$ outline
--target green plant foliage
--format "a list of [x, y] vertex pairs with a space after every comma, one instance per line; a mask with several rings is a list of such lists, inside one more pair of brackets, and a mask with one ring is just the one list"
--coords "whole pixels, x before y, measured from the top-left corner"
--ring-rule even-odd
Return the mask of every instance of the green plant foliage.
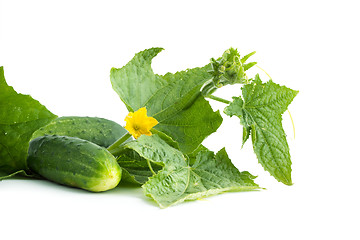
[[171, 147], [157, 135], [147, 136], [143, 135], [136, 141], [130, 142], [126, 144], [126, 148], [131, 149], [138, 153], [143, 158], [154, 163], [159, 163], [164, 165], [163, 169], [153, 176], [142, 186], [146, 195], [155, 200], [161, 208], [163, 208], [188, 200], [194, 200], [229, 191], [246, 191], [259, 189], [258, 185], [253, 182], [254, 176], [247, 172], [239, 172], [237, 168], [232, 164], [226, 153], [225, 149], [220, 150], [216, 155], [212, 152], [208, 150], [203, 150], [198, 152], [194, 161], [190, 161], [183, 153], [178, 150]]
[[165, 133], [178, 143], [180, 148], [184, 152], [191, 152], [199, 146], [206, 137], [217, 130], [223, 120], [219, 112], [214, 112], [209, 103], [200, 95], [200, 90], [204, 83], [212, 77], [208, 72], [208, 67], [190, 69], [173, 74], [169, 72], [163, 76], [155, 74], [151, 67], [151, 60], [163, 49], [159, 48], [152, 48], [136, 54], [130, 62], [120, 69], [113, 68], [111, 71], [111, 81], [113, 88], [127, 107], [129, 111], [135, 111], [142, 107], [146, 107], [148, 111], [148, 115], [154, 118], [160, 123], [153, 128]]
[[34, 131], [50, 122], [51, 120], [57, 117], [53, 114], [37, 101], [28, 95], [19, 94], [11, 87], [7, 85], [4, 75], [3, 67], [0, 67], [0, 147], [0, 180], [17, 172], [22, 173], [27, 169], [26, 160], [29, 141]]
[[217, 89], [229, 84], [231, 85], [236, 84], [243, 84], [249, 82], [245, 72], [256, 64], [256, 62], [245, 63], [249, 58], [257, 52], [251, 52], [240, 59], [240, 54], [237, 49], [229, 48], [223, 53], [222, 57], [217, 59], [213, 58], [210, 59], [211, 63], [211, 69], [208, 71], [212, 76], [211, 80], [206, 83], [202, 90], [202, 94], [205, 96], [211, 95]]
[[139, 185], [146, 183], [153, 174], [149, 167], [150, 163], [152, 170], [156, 173], [163, 168], [163, 164], [153, 162], [149, 162], [144, 158], [140, 156], [137, 152], [131, 149], [126, 149], [118, 158], [117, 160], [123, 171], [122, 183], [129, 183]]
[[262, 83], [258, 75], [252, 83], [243, 86], [242, 91], [242, 97], [233, 97], [233, 101], [224, 111], [227, 115], [232, 116], [234, 115], [240, 118], [240, 122], [243, 126], [244, 131], [243, 138], [243, 145], [250, 135], [252, 136], [253, 147], [259, 161], [266, 170], [279, 181], [288, 185], [292, 185], [291, 174], [291, 162], [288, 143], [282, 125], [282, 115], [297, 94], [299, 92], [277, 84], [271, 80], [266, 83]]
[[[0, 180], [20, 174], [26, 176], [36, 177], [36, 170], [29, 171], [26, 163], [30, 139], [37, 137], [49, 138], [54, 134], [60, 135], [64, 138], [75, 137], [83, 138], [93, 142], [94, 146], [100, 145], [107, 148], [100, 149], [116, 159], [115, 165], [121, 167], [121, 182], [143, 187], [144, 194], [154, 200], [162, 209], [189, 200], [194, 200], [229, 191], [248, 191], [261, 189], [254, 181], [255, 177], [248, 172], [239, 170], [233, 165], [224, 148], [215, 154], [202, 144], [204, 139], [218, 130], [223, 120], [219, 111], [213, 110], [207, 98], [225, 104], [224, 114], [239, 117], [243, 129], [242, 142], [243, 146], [251, 137], [254, 151], [260, 164], [277, 180], [287, 185], [292, 185], [290, 151], [282, 124], [282, 115], [299, 92], [270, 81], [263, 83], [257, 74], [254, 79], [248, 78], [246, 71], [254, 66], [257, 62], [247, 62], [254, 52], [241, 57], [238, 49], [230, 48], [220, 57], [211, 59], [209, 64], [205, 66], [163, 75], [155, 74], [151, 66], [153, 58], [164, 49], [152, 48], [137, 53], [124, 67], [111, 69], [110, 76], [112, 87], [131, 113], [127, 115], [125, 128], [107, 119], [71, 116], [58, 118], [38, 102], [29, 96], [20, 94], [6, 83], [2, 66], [0, 69]], [[231, 101], [213, 95], [216, 90], [224, 86], [232, 87], [237, 84], [242, 84], [242, 94]], [[59, 163], [68, 158], [70, 145], [58, 148], [56, 158]], [[75, 175], [83, 170], [69, 161], [66, 166], [69, 173]], [[53, 165], [50, 175], [42, 176], [50, 179], [59, 174], [57, 166]], [[42, 153], [40, 144], [34, 146], [29, 153]], [[49, 146], [47, 159], [53, 159], [51, 155], [55, 147]], [[75, 163], [84, 163], [77, 154], [73, 155]], [[82, 154], [94, 156], [95, 152], [83, 150]], [[49, 167], [40, 160], [38, 169]], [[87, 185], [87, 179], [82, 183]]]

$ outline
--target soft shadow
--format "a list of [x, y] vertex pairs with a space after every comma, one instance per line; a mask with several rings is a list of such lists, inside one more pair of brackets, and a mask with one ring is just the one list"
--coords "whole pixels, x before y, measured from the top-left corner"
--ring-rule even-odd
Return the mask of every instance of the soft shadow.
[[100, 193], [102, 194], [111, 195], [128, 196], [132, 196], [137, 198], [146, 204], [147, 204], [160, 209], [156, 202], [152, 199], [144, 194], [143, 190], [140, 185], [130, 183], [126, 183], [124, 182], [122, 183], [121, 183], [115, 188], [111, 190], [104, 192]]
[[132, 184], [123, 182], [113, 189], [107, 191], [101, 192], [93, 192], [78, 188], [68, 186], [60, 184], [41, 178], [37, 178], [22, 176], [14, 176], [10, 178], [1, 181], [22, 181], [26, 182], [30, 181], [32, 184], [39, 185], [40, 187], [48, 189], [50, 191], [56, 191], [60, 193], [60, 195], [62, 191], [64, 193], [77, 194], [95, 197], [99, 197], [107, 195], [111, 195], [111, 197], [117, 197], [121, 198], [125, 196], [130, 196], [138, 199], [152, 207], [158, 207], [155, 201], [145, 195], [140, 185]]

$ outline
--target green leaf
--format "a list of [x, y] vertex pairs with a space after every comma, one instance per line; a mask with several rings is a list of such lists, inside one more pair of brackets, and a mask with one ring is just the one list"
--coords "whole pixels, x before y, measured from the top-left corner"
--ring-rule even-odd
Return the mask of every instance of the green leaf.
[[257, 64], [257, 62], [251, 62], [243, 65], [244, 69], [244, 71], [246, 71]]
[[45, 107], [28, 95], [19, 94], [11, 87], [7, 85], [4, 75], [3, 67], [0, 67], [0, 147], [0, 172], [2, 172], [2, 178], [15, 173], [19, 171], [27, 169], [26, 160], [29, 141], [34, 131], [50, 122], [53, 119], [57, 117], [45, 108]]
[[[121, 182], [124, 183], [124, 182], [139, 185], [141, 185], [148, 181], [149, 177], [153, 176], [153, 173], [150, 169], [149, 164], [151, 165], [151, 169], [156, 173], [163, 168], [163, 163], [157, 163], [151, 162], [142, 157], [135, 151], [131, 149], [126, 149], [121, 151], [121, 153], [117, 159], [117, 161], [121, 167], [123, 171]], [[162, 132], [152, 129], [152, 133], [157, 135], [160, 138], [167, 144], [173, 148], [179, 149], [178, 143], [171, 138], [167, 135]]]
[[250, 135], [251, 128], [249, 127], [243, 127], [243, 132], [242, 145], [242, 149], [244, 145], [247, 140], [249, 139]]
[[221, 124], [222, 120], [219, 111], [215, 112], [214, 113], [209, 103], [203, 97], [199, 97], [190, 107], [184, 110], [180, 111], [176, 114], [160, 122], [155, 128], [156, 129], [163, 132], [172, 137], [175, 141], [179, 143], [180, 150], [185, 153], [190, 153], [196, 149], [203, 141], [207, 136], [216, 131]]
[[199, 145], [197, 149], [195, 149], [192, 153], [186, 154], [186, 156], [189, 160], [189, 164], [192, 165], [195, 163], [196, 159], [197, 156], [199, 152], [204, 151], [211, 151], [209, 150], [204, 146], [203, 145]]
[[209, 103], [200, 95], [200, 90], [204, 83], [212, 77], [208, 72], [209, 66], [198, 68], [190, 69], [173, 74], [169, 72], [163, 76], [155, 74], [151, 67], [151, 61], [163, 48], [152, 48], [147, 50], [137, 53], [133, 59], [123, 67], [119, 69], [113, 68], [111, 71], [111, 81], [113, 88], [127, 107], [129, 111], [135, 111], [142, 107], [146, 107], [149, 116], [153, 117], [160, 123], [153, 128], [163, 132], [179, 144], [179, 148], [184, 152], [191, 152], [209, 135], [214, 132], [221, 124], [222, 118], [219, 112], [214, 112]]
[[256, 51], [254, 51], [250, 53], [241, 58], [240, 62], [241, 60], [241, 63], [245, 63], [250, 57], [256, 53]]
[[163, 132], [159, 131], [155, 129], [151, 129], [152, 134], [156, 134], [169, 145], [174, 148], [176, 149], [180, 149], [179, 146], [180, 145], [169, 136], [167, 135]]
[[225, 149], [220, 150], [216, 155], [212, 152], [205, 149], [197, 153], [195, 160], [191, 161], [178, 150], [173, 148], [168, 145], [157, 135], [148, 136], [142, 135], [137, 141], [129, 142], [126, 147], [135, 151], [143, 158], [155, 163], [161, 163], [165, 167], [142, 186], [146, 195], [154, 199], [162, 209], [163, 208], [188, 200], [194, 200], [229, 191], [246, 191], [259, 189], [259, 186], [253, 182], [254, 176], [246, 172], [239, 172], [235, 166], [231, 162], [226, 153]]
[[279, 181], [288, 185], [292, 185], [291, 174], [291, 162], [289, 148], [284, 130], [282, 126], [282, 115], [297, 94], [299, 92], [277, 84], [270, 80], [268, 83], [262, 83], [258, 75], [257, 75], [254, 81], [250, 84], [243, 86], [242, 91], [243, 98], [235, 96], [233, 102], [223, 111], [230, 117], [234, 115], [240, 117], [240, 122], [246, 131], [243, 136], [243, 144], [248, 138], [248, 132], [252, 137], [253, 147], [259, 161], [266, 170]]
[[[126, 149], [118, 158], [117, 160], [122, 169], [122, 176], [121, 183], [125, 182], [134, 184], [141, 185], [148, 181], [153, 174], [149, 168], [148, 161], [140, 156], [138, 153], [130, 149]], [[150, 163], [153, 171], [157, 172], [163, 168], [163, 165], [158, 163]]]

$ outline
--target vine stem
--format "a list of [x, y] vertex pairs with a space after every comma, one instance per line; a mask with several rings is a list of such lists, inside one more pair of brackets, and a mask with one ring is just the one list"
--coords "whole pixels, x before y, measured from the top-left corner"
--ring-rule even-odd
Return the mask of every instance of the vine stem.
[[115, 142], [106, 149], [110, 152], [110, 153], [114, 155], [118, 152], [118, 148], [127, 140], [131, 137], [131, 134], [127, 132], [126, 134], [125, 134], [121, 137]]
[[260, 66], [256, 65], [259, 69], [263, 71], [270, 79], [272, 79], [270, 75], [262, 68]]
[[225, 99], [218, 97], [217, 97], [213, 95], [207, 95], [206, 97], [216, 101], [221, 102], [226, 104], [230, 104], [232, 102]]
[[292, 124], [293, 128], [294, 138], [295, 140], [295, 125], [291, 114], [289, 110], [287, 108], [287, 111], [290, 117]]
[[156, 175], [155, 171], [153, 169], [149, 160], [147, 159], [146, 158], [147, 164], [148, 166], [153, 175]]

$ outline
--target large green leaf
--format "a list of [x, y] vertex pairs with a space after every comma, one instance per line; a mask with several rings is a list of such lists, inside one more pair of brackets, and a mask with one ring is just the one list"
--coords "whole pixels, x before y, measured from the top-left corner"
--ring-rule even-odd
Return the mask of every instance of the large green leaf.
[[0, 179], [19, 171], [26, 170], [26, 160], [29, 141], [34, 131], [50, 122], [53, 119], [57, 117], [45, 108], [45, 107], [28, 95], [19, 94], [11, 87], [7, 85], [4, 75], [3, 67], [0, 67]]
[[288, 143], [282, 125], [282, 115], [297, 94], [299, 92], [277, 84], [270, 80], [268, 83], [262, 83], [258, 75], [257, 75], [254, 81], [250, 84], [243, 86], [242, 91], [243, 98], [239, 97], [234, 97], [232, 102], [224, 111], [227, 115], [231, 116], [235, 115], [239, 117], [244, 130], [243, 139], [243, 143], [247, 140], [250, 134], [252, 137], [253, 147], [259, 161], [266, 170], [279, 181], [288, 185], [292, 185], [291, 174], [291, 162]]
[[195, 160], [191, 160], [178, 150], [171, 147], [157, 135], [149, 136], [142, 135], [137, 141], [127, 143], [126, 147], [135, 151], [143, 158], [151, 162], [165, 165], [162, 170], [152, 177], [142, 186], [146, 195], [152, 198], [163, 208], [188, 200], [193, 200], [217, 194], [228, 191], [246, 191], [259, 189], [259, 186], [253, 182], [254, 177], [248, 172], [239, 172], [235, 166], [231, 162], [224, 149], [220, 150], [216, 155], [212, 152], [202, 147], [204, 150], [198, 152], [196, 156]]
[[155, 74], [151, 67], [151, 60], [163, 49], [159, 48], [153, 48], [137, 53], [130, 62], [120, 69], [115, 68], [111, 69], [111, 81], [113, 88], [127, 107], [129, 111], [135, 111], [142, 107], [147, 107], [148, 115], [157, 119], [159, 124], [153, 128], [165, 133], [178, 142], [182, 152], [191, 152], [209, 135], [215, 131], [221, 125], [222, 119], [219, 112], [214, 112], [209, 104], [200, 94], [200, 90], [204, 83], [212, 77], [208, 72], [209, 65], [202, 68], [189, 69], [185, 71], [178, 72], [174, 74], [168, 73], [163, 76]]

